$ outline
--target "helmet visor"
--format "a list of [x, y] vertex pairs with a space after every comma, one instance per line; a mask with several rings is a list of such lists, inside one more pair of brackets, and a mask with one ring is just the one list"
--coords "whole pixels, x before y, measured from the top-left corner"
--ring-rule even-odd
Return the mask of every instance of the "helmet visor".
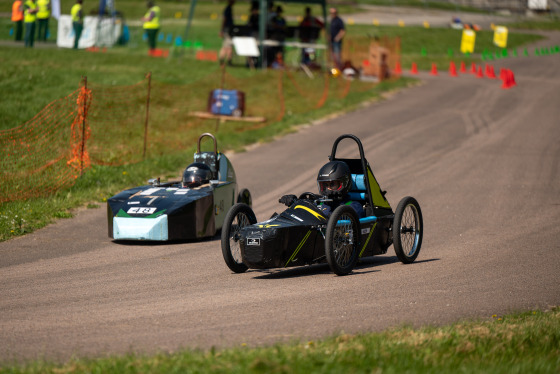
[[341, 191], [343, 186], [343, 185], [342, 181], [338, 180], [333, 180], [331, 181], [319, 181], [319, 192], [323, 195], [327, 195], [331, 193]]
[[201, 185], [202, 183], [202, 177], [198, 175], [189, 175], [191, 176], [186, 176], [183, 180], [183, 187], [193, 188]]

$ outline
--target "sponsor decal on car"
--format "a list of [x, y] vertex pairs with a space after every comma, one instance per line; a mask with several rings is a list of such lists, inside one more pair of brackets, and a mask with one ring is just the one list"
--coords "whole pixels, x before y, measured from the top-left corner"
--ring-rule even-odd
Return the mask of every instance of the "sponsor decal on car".
[[150, 188], [140, 193], [140, 195], [147, 196], [145, 195], [150, 195], [164, 188], [159, 187], [156, 187], [154, 188]]
[[305, 221], [304, 220], [292, 214], [290, 214], [291, 217], [301, 222]]
[[156, 207], [132, 207], [126, 212], [129, 214], [150, 214], [154, 213], [157, 209]]
[[250, 246], [260, 246], [260, 238], [247, 238], [247, 245]]

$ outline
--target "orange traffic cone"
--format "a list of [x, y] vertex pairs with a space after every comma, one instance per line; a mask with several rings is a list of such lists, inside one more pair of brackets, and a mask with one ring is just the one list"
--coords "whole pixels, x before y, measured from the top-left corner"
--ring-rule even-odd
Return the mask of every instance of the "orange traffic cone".
[[464, 61], [462, 61], [460, 67], [460, 72], [462, 73], [466, 73], [466, 67]]
[[402, 71], [401, 66], [399, 61], [397, 61], [395, 65], [394, 74], [397, 75], [401, 75], [402, 73]]
[[484, 78], [484, 73], [483, 75], [482, 67], [479, 67], [478, 71], [476, 75], [477, 78]]
[[503, 82], [505, 80], [506, 70], [507, 69], [501, 68], [500, 71], [500, 78]]
[[507, 89], [511, 88], [509, 75], [507, 70], [503, 69], [502, 70], [503, 73], [500, 74], [503, 84], [502, 82], [502, 89]]
[[487, 65], [487, 70], [486, 75], [488, 78], [495, 79], [497, 78], [495, 74], [494, 67], [491, 65]]
[[411, 70], [411, 74], [418, 74], [417, 64], [414, 61], [412, 64]]
[[509, 70], [510, 76], [510, 87], [516, 86], [516, 83], [513, 71]]
[[455, 77], [457, 77], [458, 76], [455, 64], [452, 60], [450, 63], [449, 72], [450, 76]]
[[433, 75], [438, 75], [437, 66], [435, 63], [432, 63], [432, 66], [430, 74]]
[[508, 89], [516, 85], [514, 75], [512, 71], [508, 69], [503, 69], [503, 73], [500, 74], [501, 77], [503, 81], [502, 88], [503, 89]]
[[473, 62], [471, 65], [471, 71], [470, 71], [471, 73], [476, 74], [477, 73], [476, 64]]

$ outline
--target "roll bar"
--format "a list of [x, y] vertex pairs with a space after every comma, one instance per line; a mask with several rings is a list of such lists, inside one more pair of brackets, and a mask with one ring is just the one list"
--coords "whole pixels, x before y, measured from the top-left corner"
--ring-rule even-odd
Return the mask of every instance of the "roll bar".
[[214, 135], [213, 135], [209, 133], [203, 133], [203, 134], [199, 136], [197, 144], [197, 153], [201, 153], [200, 150], [201, 141], [203, 137], [209, 137], [213, 140], [214, 146], [214, 152], [217, 158], [218, 151], [217, 150], [217, 141]]
[[343, 134], [337, 138], [333, 144], [331, 154], [328, 159], [331, 161], [337, 160], [335, 156], [338, 145], [340, 141], [347, 138], [352, 139], [357, 143], [359, 150], [361, 163], [362, 165], [363, 173], [366, 179], [366, 186], [368, 198], [369, 203], [372, 208], [374, 207], [371, 188], [369, 179], [369, 175], [367, 165], [367, 161], [366, 161], [362, 144], [359, 138], [352, 134]]

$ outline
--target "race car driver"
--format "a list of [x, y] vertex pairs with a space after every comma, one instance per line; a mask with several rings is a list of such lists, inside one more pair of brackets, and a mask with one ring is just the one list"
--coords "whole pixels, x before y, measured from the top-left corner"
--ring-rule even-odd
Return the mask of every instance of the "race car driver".
[[[332, 201], [322, 202], [317, 206], [327, 218], [339, 205], [349, 205], [355, 210], [359, 218], [363, 218], [365, 214], [363, 207], [359, 202], [351, 200], [348, 194], [352, 185], [351, 172], [347, 164], [342, 161], [331, 161], [324, 165], [319, 171], [317, 179], [319, 194], [323, 197]], [[284, 195], [278, 201], [290, 207], [298, 198], [294, 195]]]
[[209, 166], [205, 164], [201, 163], [191, 163], [185, 170], [183, 174], [182, 183], [183, 188], [194, 188], [202, 185], [208, 183], [212, 178], [212, 172]]

